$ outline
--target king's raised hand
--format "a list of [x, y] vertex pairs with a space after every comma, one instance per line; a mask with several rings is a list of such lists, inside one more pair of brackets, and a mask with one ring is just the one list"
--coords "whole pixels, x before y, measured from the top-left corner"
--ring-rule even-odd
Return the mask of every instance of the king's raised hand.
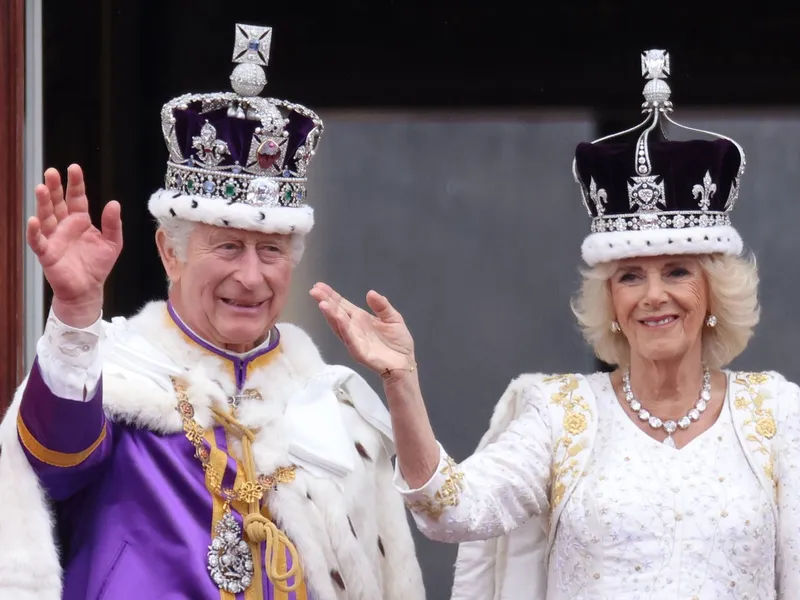
[[27, 243], [38, 258], [45, 276], [53, 291], [53, 309], [60, 320], [73, 327], [85, 327], [92, 324], [101, 314], [103, 298], [103, 286], [121, 251], [123, 243], [120, 204], [113, 200], [103, 208], [100, 230], [92, 226], [82, 170], [77, 164], [68, 167], [68, 180], [65, 194], [59, 172], [51, 167], [44, 173], [44, 184], [36, 185], [35, 192], [37, 202], [36, 215], [28, 218], [26, 234]]

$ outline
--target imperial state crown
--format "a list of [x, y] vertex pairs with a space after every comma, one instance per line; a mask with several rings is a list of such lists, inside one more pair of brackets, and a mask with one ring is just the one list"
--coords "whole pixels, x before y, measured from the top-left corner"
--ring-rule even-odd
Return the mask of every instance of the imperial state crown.
[[177, 218], [217, 225], [281, 234], [307, 234], [314, 226], [313, 210], [307, 203], [307, 170], [323, 132], [323, 122], [313, 111], [299, 104], [259, 95], [267, 83], [264, 67], [268, 65], [272, 34], [272, 28], [236, 24], [233, 59], [236, 66], [229, 77], [233, 91], [203, 94], [185, 94], [166, 103], [161, 110], [162, 130], [169, 154], [166, 168], [165, 185], [151, 196], [148, 209], [157, 218]]

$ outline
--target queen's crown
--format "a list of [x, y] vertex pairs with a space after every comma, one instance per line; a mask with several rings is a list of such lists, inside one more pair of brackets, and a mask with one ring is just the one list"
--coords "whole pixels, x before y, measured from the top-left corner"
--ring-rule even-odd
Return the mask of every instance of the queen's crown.
[[[746, 163], [744, 150], [736, 141], [724, 135], [679, 124], [670, 115], [673, 111], [670, 87], [666, 80], [670, 72], [670, 56], [665, 50], [647, 50], [641, 54], [641, 69], [644, 80], [642, 112], [647, 116], [639, 125], [594, 141], [577, 145], [572, 175], [580, 186], [583, 202], [592, 220], [591, 228], [594, 233], [726, 226], [730, 225], [730, 214], [739, 196], [740, 182]], [[667, 138], [664, 128], [665, 122], [682, 129], [711, 136], [714, 140], [696, 139], [684, 141], [672, 141]], [[637, 141], [622, 141], [625, 135], [640, 131]]]

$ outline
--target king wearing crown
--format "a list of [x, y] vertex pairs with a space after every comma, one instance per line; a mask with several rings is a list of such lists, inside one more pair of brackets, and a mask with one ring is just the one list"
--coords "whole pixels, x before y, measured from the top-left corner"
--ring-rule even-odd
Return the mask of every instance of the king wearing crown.
[[422, 579], [402, 500], [392, 487], [393, 434], [388, 413], [378, 396], [358, 374], [345, 367], [325, 364], [309, 337], [295, 325], [279, 323], [293, 272], [315, 220], [306, 196], [306, 173], [324, 128], [319, 116], [303, 106], [262, 96], [272, 34], [270, 28], [236, 25], [232, 93], [186, 94], [167, 103], [162, 110], [162, 128], [169, 153], [164, 187], [151, 196], [148, 208], [158, 222], [156, 242], [169, 282], [168, 300], [149, 303], [133, 318], [102, 321], [103, 285], [122, 248], [120, 206], [114, 201], [105, 205], [100, 229], [91, 224], [81, 168], [71, 165], [65, 190], [57, 171], [49, 168], [37, 190], [37, 214], [28, 221], [27, 238], [55, 295], [33, 366], [0, 426], [0, 598], [19, 600], [149, 599], [412, 600], [424, 598]]

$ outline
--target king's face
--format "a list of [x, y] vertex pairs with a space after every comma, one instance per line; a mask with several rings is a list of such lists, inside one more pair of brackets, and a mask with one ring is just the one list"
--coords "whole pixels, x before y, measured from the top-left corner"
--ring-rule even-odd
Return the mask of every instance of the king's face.
[[172, 300], [181, 316], [194, 331], [215, 345], [236, 352], [245, 352], [260, 344], [277, 321], [287, 301], [293, 270], [291, 236], [198, 224], [190, 236], [185, 259], [173, 281]]

